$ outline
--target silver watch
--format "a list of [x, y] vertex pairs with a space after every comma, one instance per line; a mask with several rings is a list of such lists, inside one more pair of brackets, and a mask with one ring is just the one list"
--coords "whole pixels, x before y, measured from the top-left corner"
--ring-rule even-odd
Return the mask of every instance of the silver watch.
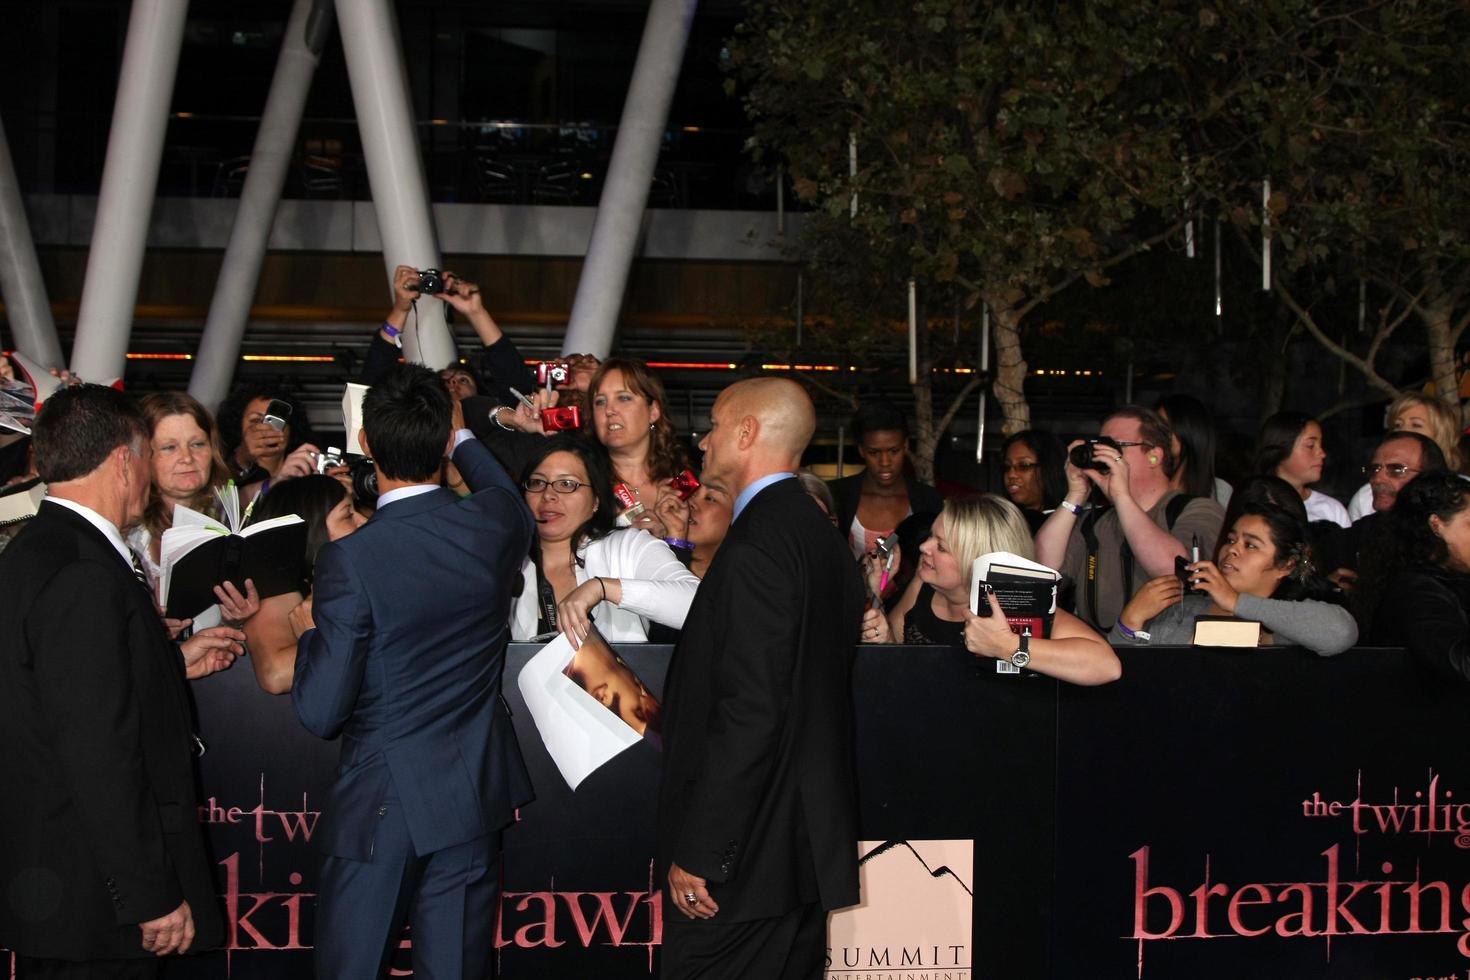
[[1031, 657], [1029, 650], [1029, 643], [1031, 636], [1029, 629], [1021, 633], [1018, 649], [1010, 656], [1009, 661], [1012, 666], [1018, 668], [1024, 668], [1029, 664]]

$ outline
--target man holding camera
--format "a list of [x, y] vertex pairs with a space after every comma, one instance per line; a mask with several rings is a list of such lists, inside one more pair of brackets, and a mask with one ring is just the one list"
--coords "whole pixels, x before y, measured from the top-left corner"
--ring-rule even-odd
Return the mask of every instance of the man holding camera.
[[[480, 978], [489, 971], [497, 904], [499, 831], [531, 797], [529, 781], [500, 692], [512, 586], [533, 535], [533, 520], [519, 490], [482, 445], [465, 431], [452, 432], [453, 402], [437, 374], [420, 366], [402, 365], [375, 384], [364, 398], [361, 449], [373, 459], [380, 492], [374, 517], [356, 533], [323, 546], [316, 561], [313, 597], [290, 614], [299, 642], [291, 700], [305, 728], [326, 739], [342, 734], [342, 763], [316, 839], [326, 853], [319, 884], [316, 966], [321, 977], [380, 977], [406, 917], [412, 924], [412, 958], [416, 975]], [[455, 465], [479, 491], [463, 499], [438, 486], [444, 457], [451, 449]]]
[[[1169, 427], [1153, 411], [1131, 405], [1114, 413], [1102, 425], [1099, 440], [1075, 440], [1069, 447], [1067, 496], [1036, 533], [1037, 560], [1068, 575], [1076, 585], [1076, 613], [1104, 633], [1110, 629], [1136, 588], [1151, 579], [1174, 571], [1176, 557], [1194, 558], [1190, 549], [1198, 546], [1201, 557], [1210, 557], [1223, 522], [1223, 510], [1213, 499], [1184, 497], [1169, 486], [1174, 465]], [[1106, 500], [1105, 505], [1093, 506], [1087, 502], [1094, 486]]]

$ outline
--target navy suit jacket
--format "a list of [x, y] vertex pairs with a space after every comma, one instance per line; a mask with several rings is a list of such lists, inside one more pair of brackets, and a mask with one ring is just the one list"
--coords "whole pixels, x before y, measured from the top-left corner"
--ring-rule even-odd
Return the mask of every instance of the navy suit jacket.
[[312, 608], [316, 627], [300, 637], [291, 700], [304, 727], [323, 738], [342, 736], [341, 759], [329, 806], [325, 807], [318, 841], [327, 854], [359, 860], [371, 859], [380, 807], [397, 800], [417, 854], [424, 855], [492, 833], [512, 821], [515, 808], [531, 800], [530, 784], [501, 692], [511, 593], [533, 533], [533, 520], [520, 492], [485, 447], [470, 439], [455, 452], [453, 461], [479, 491], [462, 500], [442, 488], [387, 504], [362, 529], [320, 550], [315, 571]]

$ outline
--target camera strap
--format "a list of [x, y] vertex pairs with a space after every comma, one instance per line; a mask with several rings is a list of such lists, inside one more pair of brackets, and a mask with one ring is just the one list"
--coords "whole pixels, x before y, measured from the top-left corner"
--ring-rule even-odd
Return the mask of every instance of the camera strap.
[[[1098, 508], [1094, 507], [1085, 514], [1079, 526], [1087, 552], [1085, 570], [1087, 610], [1087, 618], [1094, 622], [1098, 619], [1099, 540], [1096, 531], [1096, 524], [1103, 514], [1110, 512], [1112, 508]], [[1125, 601], [1134, 595], [1135, 558], [1125, 536], [1120, 551]], [[1167, 502], [1165, 513], [1166, 522], [1165, 529], [1171, 531], [1188, 503], [1194, 498], [1190, 494], [1178, 493]]]
[[556, 631], [558, 627], [557, 618], [557, 606], [553, 589], [537, 563], [536, 568], [538, 599], [542, 617], [542, 624], [544, 628], [539, 632]]

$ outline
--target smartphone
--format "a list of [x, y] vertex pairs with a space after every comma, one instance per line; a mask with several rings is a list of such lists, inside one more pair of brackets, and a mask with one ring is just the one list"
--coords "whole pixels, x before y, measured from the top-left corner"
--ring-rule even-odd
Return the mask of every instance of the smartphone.
[[278, 431], [283, 431], [287, 424], [292, 413], [291, 405], [285, 401], [273, 398], [269, 403], [263, 417], [263, 422]]
[[1180, 555], [1175, 558], [1175, 573], [1182, 583], [1185, 594], [1192, 595], [1202, 594], [1203, 590], [1192, 586], [1190, 581], [1191, 577], [1189, 570], [1190, 560], [1184, 556]]

